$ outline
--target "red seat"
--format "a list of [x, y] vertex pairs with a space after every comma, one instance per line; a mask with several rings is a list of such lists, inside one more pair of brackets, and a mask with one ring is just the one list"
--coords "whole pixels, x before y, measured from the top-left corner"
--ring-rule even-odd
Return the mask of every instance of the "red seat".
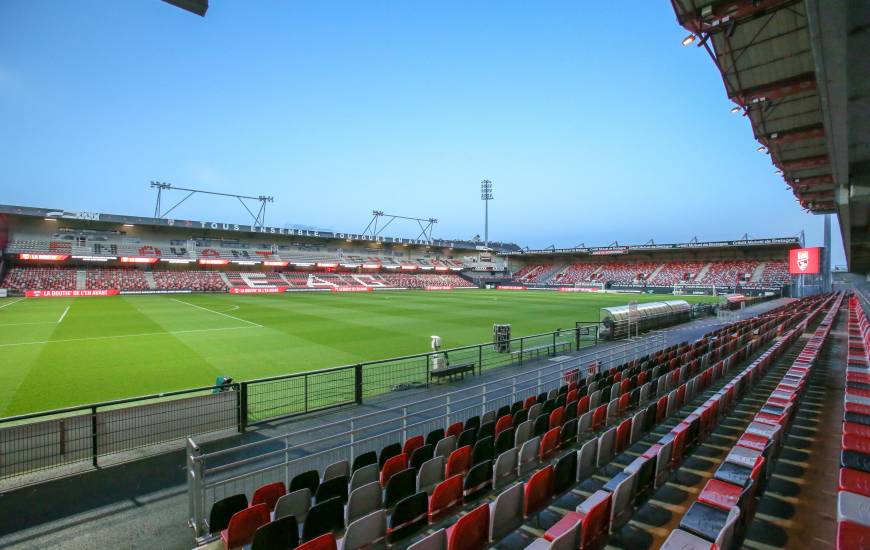
[[559, 406], [554, 409], [550, 414], [549, 419], [549, 428], [551, 429], [561, 427], [564, 420], [564, 415], [565, 413], [564, 406]]
[[593, 431], [597, 431], [601, 429], [605, 426], [606, 420], [606, 413], [607, 405], [601, 405], [594, 410], [592, 417], [592, 425], [591, 427]]
[[852, 402], [845, 402], [845, 412], [851, 412], [866, 415], [870, 415], [870, 406], [856, 403]]
[[839, 472], [839, 478], [838, 491], [846, 491], [870, 497], [870, 473], [849, 468], [841, 468]]
[[847, 521], [839, 521], [837, 532], [836, 550], [850, 550], [870, 548], [870, 527]]
[[445, 468], [445, 479], [457, 475], [465, 475], [471, 466], [472, 456], [472, 448], [469, 444], [453, 451], [449, 456]]
[[403, 452], [410, 460], [410, 458], [415, 450], [423, 446], [425, 442], [423, 435], [418, 435], [410, 438], [405, 441], [403, 448]]
[[582, 521], [584, 515], [575, 511], [569, 511], [555, 524], [548, 529], [544, 534], [543, 538], [546, 540], [551, 542], [574, 527], [576, 523]]
[[737, 442], [737, 445], [760, 451], [764, 451], [770, 442], [768, 438], [756, 434], [744, 433]]
[[464, 429], [464, 424], [461, 422], [457, 422], [450, 425], [447, 430], [445, 437], [456, 436], [457, 440]]
[[843, 450], [855, 452], [863, 454], [870, 454], [870, 439], [868, 439], [852, 433], [843, 433], [841, 441], [841, 447]]
[[842, 425], [842, 430], [844, 434], [852, 434], [857, 435], [863, 437], [870, 438], [870, 426], [865, 425], [851, 422], [844, 422]]
[[657, 424], [662, 422], [666, 416], [667, 412], [667, 408], [668, 396], [663, 396], [657, 401], [656, 412], [656, 422]]
[[497, 435], [504, 431], [513, 427], [513, 419], [512, 415], [508, 414], [498, 419], [496, 423], [495, 430], [496, 435]]
[[528, 517], [538, 512], [544, 508], [549, 501], [552, 495], [553, 487], [554, 469], [552, 464], [535, 472], [525, 484], [524, 489], [524, 515]]
[[597, 547], [602, 538], [609, 532], [609, 527], [611, 500], [612, 493], [602, 490], [598, 490], [589, 497], [579, 506], [577, 511], [582, 515], [582, 520], [580, 550]]
[[616, 433], [616, 452], [620, 453], [629, 447], [632, 424], [632, 418], [627, 418], [618, 425]]
[[541, 439], [539, 450], [539, 456], [541, 460], [545, 460], [554, 454], [558, 447], [560, 439], [560, 427], [554, 427], [545, 433]]
[[454, 475], [435, 486], [429, 501], [429, 508], [428, 513], [430, 523], [442, 517], [456, 506], [462, 503], [463, 489], [463, 479], [461, 475]]
[[578, 400], [577, 407], [577, 416], [578, 418], [587, 412], [588, 412], [589, 408], [590, 399], [588, 395], [585, 395]]
[[628, 408], [630, 404], [630, 393], [624, 393], [619, 397], [618, 402], [618, 410], [620, 414], [624, 414]]
[[710, 479], [705, 486], [699, 495], [697, 501], [719, 508], [726, 511], [737, 505], [743, 491], [743, 487], [715, 479]]
[[296, 550], [337, 550], [337, 545], [335, 537], [332, 533], [327, 533], [302, 544], [297, 546]]
[[570, 403], [575, 400], [577, 399], [578, 391], [579, 390], [574, 389], [570, 389], [567, 394], [566, 397], [566, 403]]
[[447, 529], [447, 550], [483, 550], [489, 545], [489, 538], [490, 509], [488, 504], [484, 503], [460, 518], [457, 522]]
[[524, 409], [528, 409], [532, 407], [536, 402], [537, 404], [537, 397], [535, 396], [529, 396], [524, 402]]
[[385, 462], [380, 474], [380, 483], [382, 487], [386, 487], [387, 483], [393, 475], [407, 468], [407, 456], [404, 452], [399, 454], [391, 457]]
[[228, 523], [228, 527], [221, 532], [221, 538], [226, 549], [230, 549], [239, 548], [251, 543], [256, 530], [260, 527], [270, 522], [270, 512], [267, 505], [261, 503], [241, 510], [233, 515]]
[[283, 482], [276, 482], [264, 485], [255, 490], [250, 505], [253, 506], [259, 504], [266, 504], [270, 511], [274, 510], [276, 504], [279, 498], [286, 494], [286, 488]]

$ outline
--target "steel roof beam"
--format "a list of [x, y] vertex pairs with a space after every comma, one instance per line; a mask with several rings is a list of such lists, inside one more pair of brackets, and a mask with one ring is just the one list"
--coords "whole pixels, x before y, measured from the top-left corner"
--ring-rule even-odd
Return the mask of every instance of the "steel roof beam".
[[735, 93], [731, 98], [735, 102], [744, 106], [788, 96], [817, 89], [816, 88], [816, 80], [814, 71], [789, 78], [742, 90]]
[[760, 140], [768, 146], [786, 144], [813, 139], [823, 138], [825, 134], [823, 125], [821, 123], [812, 125], [774, 132], [761, 136]]
[[797, 3], [801, 0], [728, 0], [723, 2], [714, 3], [693, 11], [678, 11], [678, 21], [681, 26], [695, 34], [712, 33], [726, 29], [730, 24], [738, 24], [744, 22], [789, 5]]
[[821, 155], [811, 157], [807, 157], [788, 161], [781, 161], [780, 168], [784, 171], [800, 170], [824, 166], [829, 164], [829, 159], [827, 154]]

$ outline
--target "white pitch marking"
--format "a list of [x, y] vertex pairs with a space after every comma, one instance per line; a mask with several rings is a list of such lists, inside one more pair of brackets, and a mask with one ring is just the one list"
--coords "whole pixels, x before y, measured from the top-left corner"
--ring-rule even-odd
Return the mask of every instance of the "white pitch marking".
[[30, 322], [14, 323], [10, 323], [0, 324], [0, 327], [14, 327], [21, 326], [38, 325], [55, 324], [59, 323], [56, 321], [48, 321], [44, 322]]
[[260, 328], [264, 328], [263, 326], [257, 323], [243, 319], [221, 312], [210, 309], [194, 304], [173, 298], [171, 300], [205, 311], [226, 317], [231, 319], [249, 324]]
[[83, 341], [102, 340], [152, 336], [184, 334], [206, 332], [232, 330], [241, 330], [255, 328], [250, 325], [245, 327], [232, 327], [184, 330], [178, 331], [168, 331], [144, 333], [104, 336], [87, 337], [66, 339], [35, 341], [0, 344], [0, 348], [7, 347], [60, 343]]
[[24, 300], [24, 298], [23, 297], [8, 303], [1, 306], [0, 305], [0, 309], [2, 309], [9, 306]]
[[68, 305], [60, 317], [57, 322], [58, 324], [62, 322], [68, 312], [70, 308], [70, 306]]

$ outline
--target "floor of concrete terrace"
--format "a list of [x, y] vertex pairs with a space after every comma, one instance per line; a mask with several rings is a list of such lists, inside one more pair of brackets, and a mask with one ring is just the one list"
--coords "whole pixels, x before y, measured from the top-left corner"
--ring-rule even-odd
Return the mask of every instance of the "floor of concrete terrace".
[[[178, 450], [128, 463], [10, 491], [0, 495], [0, 547], [9, 549], [30, 548], [88, 549], [93, 548], [152, 548], [181, 549], [194, 547], [193, 531], [187, 526], [188, 506], [184, 469], [185, 459], [183, 448]], [[481, 376], [467, 377], [464, 381], [391, 393], [376, 399], [369, 399], [362, 405], [346, 407], [272, 423], [258, 425], [255, 429], [204, 445], [206, 451], [230, 447], [361, 415], [455, 390], [465, 385], [485, 383], [546, 364], [548, 359], [485, 371]], [[684, 341], [693, 341], [727, 322], [710, 317], [659, 331], [664, 337], [666, 346]], [[740, 319], [753, 316], [787, 303], [787, 299], [776, 299], [737, 312]], [[600, 347], [619, 344], [601, 343]]]

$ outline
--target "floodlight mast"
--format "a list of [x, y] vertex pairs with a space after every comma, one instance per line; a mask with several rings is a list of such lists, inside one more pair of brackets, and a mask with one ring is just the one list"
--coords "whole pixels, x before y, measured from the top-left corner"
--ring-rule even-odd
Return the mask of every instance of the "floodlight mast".
[[488, 202], [493, 199], [492, 188], [492, 181], [485, 179], [481, 181], [481, 198], [485, 203], [485, 228], [484, 235], [485, 247], [488, 247]]
[[[166, 182], [150, 181], [150, 188], [157, 188], [157, 194], [154, 213], [154, 218], [163, 218], [193, 195], [198, 194], [202, 194], [227, 197], [232, 198], [236, 198], [245, 209], [251, 217], [253, 222], [253, 227], [261, 228], [265, 226], [265, 220], [266, 204], [274, 202], [274, 197], [262, 195], [256, 197], [234, 194], [222, 193], [188, 188], [178, 187]], [[171, 190], [186, 191], [188, 194], [165, 211], [162, 210], [162, 195], [164, 191], [169, 191]], [[247, 200], [260, 202], [260, 206], [256, 215], [245, 202]]]

